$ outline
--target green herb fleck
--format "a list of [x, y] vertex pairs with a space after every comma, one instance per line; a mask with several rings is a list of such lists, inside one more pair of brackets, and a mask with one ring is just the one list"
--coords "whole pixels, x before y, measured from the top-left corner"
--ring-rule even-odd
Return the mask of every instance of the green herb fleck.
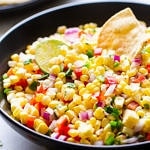
[[43, 80], [48, 78], [50, 76], [48, 75], [50, 74], [47, 73], [43, 74], [39, 80]]
[[89, 49], [90, 50], [87, 50], [86, 54], [89, 58], [93, 57], [93, 50]]
[[9, 92], [13, 89], [9, 88], [5, 88], [4, 90], [4, 94], [7, 94], [5, 95], [9, 94]]
[[73, 71], [69, 68], [66, 72], [66, 74], [65, 72], [66, 77], [71, 77]]
[[24, 65], [28, 65], [28, 64], [32, 63], [32, 59], [30, 59], [25, 61], [24, 60]]
[[117, 61], [114, 62], [114, 67], [117, 67], [121, 64]]
[[75, 88], [75, 84], [70, 82], [68, 82], [67, 85], [68, 88]]
[[144, 104], [144, 108], [148, 110], [149, 108], [150, 110], [150, 105], [148, 104]]
[[38, 90], [37, 89], [37, 85], [38, 87], [39, 83], [38, 81], [33, 81], [29, 86], [30, 89], [34, 91]]

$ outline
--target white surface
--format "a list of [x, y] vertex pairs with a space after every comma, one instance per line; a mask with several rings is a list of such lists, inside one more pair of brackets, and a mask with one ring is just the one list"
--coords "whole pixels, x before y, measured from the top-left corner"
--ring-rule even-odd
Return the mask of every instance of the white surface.
[[[20, 135], [9, 126], [7, 124], [0, 116], [0, 140], [4, 146], [0, 147], [0, 150], [32, 150], [45, 150], [45, 148], [35, 144], [29, 141], [22, 136]], [[0, 35], [1, 35], [12, 26], [16, 23], [18, 22], [26, 16], [21, 17], [21, 16], [19, 17], [15, 16], [17, 17], [9, 18], [1, 18], [0, 21]], [[71, 1], [67, 1], [64, 3], [69, 2], [75, 2], [79, 1], [81, 2], [89, 1], [93, 1], [91, 0], [69, 0]], [[146, 3], [150, 4], [150, 0], [139, 0], [139, 2], [146, 2]], [[108, 0], [111, 1], [113, 0]], [[126, 1], [128, 0], [123, 0]], [[61, 3], [62, 5], [62, 2]], [[58, 6], [58, 3], [57, 4]]]

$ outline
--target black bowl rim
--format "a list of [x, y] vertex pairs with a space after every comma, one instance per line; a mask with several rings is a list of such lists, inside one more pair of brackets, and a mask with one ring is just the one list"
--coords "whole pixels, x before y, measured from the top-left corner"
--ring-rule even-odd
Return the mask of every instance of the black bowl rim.
[[[84, 148], [88, 148], [101, 149], [108, 149], [125, 148], [129, 148], [137, 146], [145, 145], [146, 144], [150, 144], [150, 142], [148, 141], [141, 142], [129, 144], [119, 145], [109, 145], [111, 146], [103, 145], [90, 145], [74, 143], [69, 142], [65, 141], [57, 140], [59, 139], [54, 139], [46, 135], [41, 134], [25, 126], [19, 122], [8, 115], [1, 107], [1, 104], [0, 107], [0, 114], [6, 121], [7, 122], [13, 124], [9, 126], [17, 126], [25, 132], [29, 134], [30, 133], [34, 136], [40, 136], [38, 137], [43, 138], [46, 140], [50, 140], [54, 142], [60, 142], [60, 144], [65, 144], [69, 146]], [[73, 2], [66, 4], [65, 4], [51, 8], [44, 10], [33, 15], [21, 21], [12, 27], [5, 33], [0, 37], [0, 43], [12, 32], [16, 29], [20, 27], [24, 24], [27, 23], [32, 20], [48, 13], [50, 13], [58, 10], [65, 9], [72, 7], [78, 6], [81, 5], [87, 5], [99, 3], [115, 3], [132, 4], [150, 6], [150, 3], [140, 2], [137, 0], [132, 1], [132, 0], [123, 1], [119, 0], [103, 0], [99, 1], [83, 2]]]

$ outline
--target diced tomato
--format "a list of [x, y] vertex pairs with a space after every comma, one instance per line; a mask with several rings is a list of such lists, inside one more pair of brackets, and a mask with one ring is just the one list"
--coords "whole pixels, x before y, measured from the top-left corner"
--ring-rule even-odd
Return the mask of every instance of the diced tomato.
[[47, 90], [48, 89], [44, 89], [43, 85], [40, 85], [37, 89], [36, 93], [37, 91], [37, 93], [41, 93], [45, 94]]
[[131, 82], [137, 83], [141, 83], [142, 81], [146, 79], [145, 75], [141, 74], [139, 75], [138, 76], [138, 77], [132, 80], [134, 81]]
[[27, 123], [26, 121], [26, 126], [33, 129], [35, 117], [33, 116], [28, 116]]
[[137, 102], [133, 101], [131, 102], [127, 105], [127, 107], [128, 109], [135, 110], [139, 105]]
[[67, 117], [63, 116], [64, 117], [59, 118], [58, 122], [57, 120], [58, 132], [60, 135], [64, 135], [68, 136], [68, 132], [70, 128], [69, 125], [69, 123]]
[[37, 110], [41, 113], [41, 111], [45, 106], [40, 102], [38, 102], [34, 105]]
[[16, 83], [14, 84], [17, 86], [21, 86], [25, 89], [28, 85], [28, 83], [26, 79], [21, 79]]
[[150, 141], [150, 133], [147, 133], [146, 140]]
[[35, 96], [31, 98], [29, 102], [31, 105], [35, 105], [36, 103], [36, 101]]
[[75, 76], [76, 74], [77, 79], [81, 79], [80, 78], [82, 74], [82, 69], [81, 68], [77, 68], [74, 70]]
[[40, 69], [34, 71], [36, 75], [37, 74], [43, 74], [43, 71]]
[[105, 79], [105, 84], [117, 84], [118, 82], [116, 78], [112, 76], [107, 76]]
[[147, 68], [149, 74], [150, 72], [150, 64], [147, 64], [146, 68]]

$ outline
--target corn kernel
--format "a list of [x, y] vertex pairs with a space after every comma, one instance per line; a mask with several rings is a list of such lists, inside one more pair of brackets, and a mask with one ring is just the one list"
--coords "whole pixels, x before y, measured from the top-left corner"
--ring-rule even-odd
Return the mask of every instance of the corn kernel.
[[47, 133], [49, 129], [45, 122], [40, 119], [35, 119], [34, 124], [34, 129], [38, 132], [43, 133], [41, 134], [46, 134]]
[[11, 59], [14, 61], [19, 61], [19, 55], [17, 54], [13, 54], [12, 56], [11, 54]]
[[68, 132], [68, 133], [71, 137], [75, 137], [79, 135], [79, 131], [75, 129], [70, 129]]
[[100, 107], [99, 107], [94, 111], [94, 115], [93, 113], [94, 117], [96, 117], [98, 119], [103, 119], [105, 116], [104, 109]]

